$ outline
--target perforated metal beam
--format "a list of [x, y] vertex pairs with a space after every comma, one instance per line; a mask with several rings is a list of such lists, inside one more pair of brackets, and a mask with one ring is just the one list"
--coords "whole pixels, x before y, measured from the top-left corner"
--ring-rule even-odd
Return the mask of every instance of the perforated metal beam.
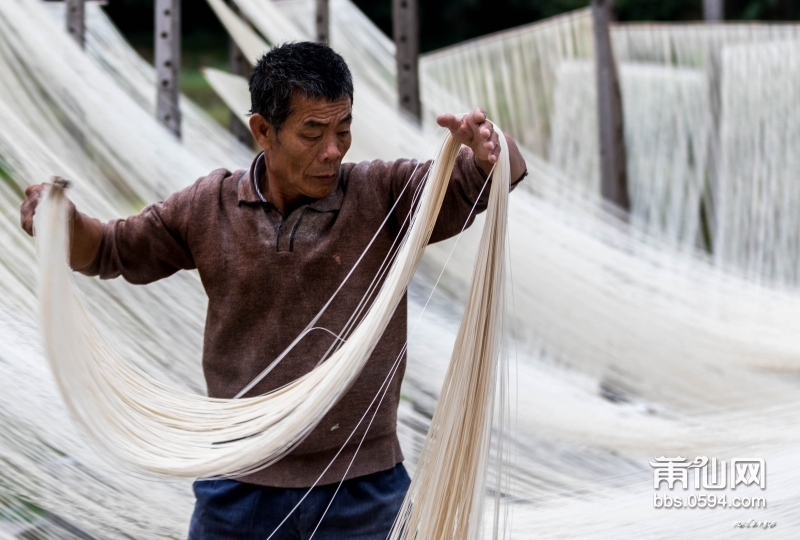
[[315, 20], [316, 36], [316, 41], [322, 43], [329, 43], [330, 39], [330, 5], [329, 0], [316, 0], [316, 16]]
[[421, 111], [418, 62], [419, 54], [419, 25], [417, 0], [393, 0], [393, 24], [396, 53], [399, 106], [418, 122], [421, 118]]
[[66, 0], [66, 23], [67, 31], [80, 46], [81, 48], [85, 48], [85, 0]]
[[181, 117], [179, 105], [180, 89], [179, 81], [181, 44], [180, 0], [155, 0], [155, 60], [157, 75], [157, 119], [177, 137], [181, 137]]

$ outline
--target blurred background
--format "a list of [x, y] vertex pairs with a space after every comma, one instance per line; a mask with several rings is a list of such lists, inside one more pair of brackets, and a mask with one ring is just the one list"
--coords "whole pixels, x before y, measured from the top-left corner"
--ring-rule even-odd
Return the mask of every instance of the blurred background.
[[[584, 9], [589, 0], [420, 0], [422, 127], [419, 131], [399, 108], [394, 47], [350, 1], [339, 0], [331, 36], [355, 72], [358, 131], [347, 159], [430, 157], [434, 112], [480, 105], [521, 144], [531, 175], [509, 199], [508, 336], [516, 405], [507, 501], [513, 505], [514, 538], [669, 538], [673, 540], [730, 539], [731, 521], [758, 518], [780, 523], [769, 539], [800, 539], [800, 398], [800, 100], [800, 27], [795, 1], [725, 0], [728, 24], [700, 23], [702, 0], [617, 0], [617, 24], [602, 32], [606, 11]], [[0, 540], [185, 539], [193, 502], [190, 483], [132, 474], [94, 450], [101, 447], [69, 415], [42, 345], [35, 244], [19, 226], [19, 208], [26, 186], [58, 174], [76, 181], [70, 197], [89, 214], [105, 220], [138, 212], [215, 168], [245, 169], [255, 150], [240, 142], [229, 112], [206, 85], [206, 76], [243, 119], [250, 103], [246, 80], [229, 72], [230, 41], [204, 1], [183, 2], [181, 138], [166, 128], [176, 103], [156, 96], [173, 89], [172, 74], [158, 73], [137, 55], [153, 62], [153, 1], [117, 0], [87, 4], [87, 48], [80, 50], [66, 31], [66, 6], [38, 0], [0, 0], [0, 273], [0, 445]], [[203, 393], [206, 387], [199, 365], [207, 305], [197, 274], [182, 272], [146, 287], [80, 278], [77, 287], [98, 315], [98, 332], [147, 374], [186, 392]], [[431, 245], [409, 290], [410, 319], [419, 330], [410, 342], [399, 420], [402, 449], [412, 465], [419, 457], [447, 368], [471, 276], [481, 228], [472, 227], [457, 239]], [[769, 509], [673, 514], [645, 506], [654, 495], [652, 459], [656, 456], [712, 456], [724, 461], [749, 454], [769, 461]], [[263, 38], [273, 43], [312, 35], [312, 1], [235, 0]], [[388, 36], [391, 1], [354, 0]], [[624, 150], [625, 167], [601, 167], [601, 140]], [[609, 65], [613, 44], [620, 80], [599, 84], [596, 65]], [[232, 31], [253, 60], [267, 48], [258, 37], [249, 43], [241, 29]], [[624, 106], [609, 99], [617, 88]]]
[[[427, 0], [419, 3], [421, 52], [427, 52], [472, 38], [526, 24], [549, 17], [588, 6], [590, 0]], [[201, 66], [228, 68], [228, 35], [206, 2], [184, 1], [182, 22], [183, 54], [181, 81], [182, 91], [223, 124], [227, 125], [230, 116], [227, 108], [209, 86], [199, 71]], [[105, 10], [117, 26], [145, 59], [152, 63], [153, 0], [109, 0]], [[689, 21], [702, 19], [702, 0], [616, 0], [617, 18], [622, 21]], [[726, 20], [800, 20], [800, 4], [795, 0], [727, 0], [725, 4]], [[391, 38], [391, 0], [355, 0], [355, 4]]]

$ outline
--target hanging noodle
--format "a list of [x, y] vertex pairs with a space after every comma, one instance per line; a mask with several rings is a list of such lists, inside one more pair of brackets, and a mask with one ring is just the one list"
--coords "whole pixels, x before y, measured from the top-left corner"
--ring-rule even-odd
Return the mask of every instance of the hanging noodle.
[[[233, 400], [220, 400], [189, 394], [163, 385], [127, 363], [97, 334], [72, 283], [72, 274], [66, 264], [68, 234], [64, 189], [54, 184], [37, 212], [36, 228], [40, 257], [40, 293], [46, 350], [69, 411], [96, 440], [136, 468], [191, 478], [240, 474], [265, 467], [284, 456], [312, 430], [355, 381], [380, 338], [411, 279], [434, 226], [460, 144], [450, 137], [444, 144], [421, 197], [420, 207], [396, 260], [369, 311], [341, 348], [315, 370], [282, 388], [259, 397]], [[482, 320], [485, 305], [481, 304], [496, 291], [490, 286], [495, 275], [476, 275], [478, 286], [488, 288], [467, 307], [468, 318]], [[480, 343], [462, 346], [479, 359], [495, 350], [484, 351]], [[482, 248], [492, 262], [503, 257], [489, 243]], [[490, 326], [485, 339], [496, 340], [497, 327]], [[501, 158], [503, 167], [507, 167], [507, 151]], [[495, 317], [496, 308], [486, 316]]]
[[501, 154], [496, 166], [488, 208], [468, 295], [467, 304], [443, 387], [413, 479], [390, 538], [394, 540], [420, 538], [464, 540], [482, 537], [487, 470], [498, 383], [504, 396], [506, 379], [502, 376], [507, 369], [501, 350], [502, 319], [505, 308], [504, 297], [507, 209], [509, 176], [508, 147], [501, 142]]
[[[656, 64], [622, 63], [619, 68], [621, 92], [624, 104], [624, 130], [628, 169], [627, 176], [631, 205], [630, 213], [638, 228], [682, 246], [694, 247], [698, 242], [701, 227], [699, 210], [708, 164], [708, 147], [711, 122], [707, 81], [703, 73], [695, 69], [679, 69]], [[594, 64], [586, 61], [563, 62], [557, 72], [552, 122], [550, 161], [575, 182], [563, 186], [565, 190], [600, 193], [600, 158], [597, 122], [597, 106]]]
[[[796, 539], [800, 476], [796, 463], [798, 432], [796, 371], [800, 365], [800, 296], [794, 287], [778, 287], [732, 268], [722, 272], [704, 256], [677, 249], [606, 212], [592, 193], [569, 193], [585, 179], [571, 177], [534, 155], [525, 154], [531, 175], [509, 199], [509, 276], [514, 288], [507, 321], [513, 332], [515, 420], [512, 458], [500, 458], [510, 477], [494, 494], [513, 507], [512, 538], [728, 538], [732, 521], [755, 518], [777, 521], [770, 538]], [[145, 202], [164, 197], [220, 163], [172, 138], [128, 91], [132, 87], [107, 63], [82, 53], [35, 0], [0, 1], [0, 231], [0, 376], [0, 538], [185, 538], [193, 500], [188, 482], [161, 477], [158, 482], [121, 471], [97, 453], [83, 431], [70, 421], [40, 345], [32, 243], [19, 228], [18, 208], [25, 185], [55, 173], [80, 180], [69, 194], [79, 208], [104, 219], [138, 211]], [[184, 272], [145, 287], [75, 277], [79, 289], [98, 316], [97, 324], [125, 358], [164, 384], [195, 394], [205, 391], [199, 364], [205, 298], [196, 272]], [[398, 418], [398, 433], [410, 470], [415, 467], [457, 337], [457, 318], [473, 265], [470, 255], [478, 244], [480, 218], [459, 240], [430, 246], [409, 291], [409, 321], [422, 317], [409, 336], [408, 364]], [[767, 509], [672, 512], [651, 508], [654, 455], [711, 455], [723, 459], [747, 455], [764, 457], [768, 462]], [[616, 52], [621, 59], [705, 71], [709, 54], [729, 44], [791, 39], [795, 25], [719, 25], [618, 25], [611, 30], [616, 37], [628, 31], [629, 58], [615, 37]], [[743, 73], [748, 85], [729, 97], [732, 107], [744, 95], [774, 83]], [[741, 115], [729, 133], [750, 133], [756, 149], [761, 136]], [[392, 126], [397, 115], [387, 106], [372, 119], [380, 126]], [[422, 157], [386, 138], [381, 152]], [[727, 208], [746, 216], [746, 197], [736, 197]], [[772, 121], [763, 141], [780, 143]], [[362, 50], [381, 51], [364, 32]], [[729, 241], [751, 234], [747, 220]], [[780, 242], [769, 251], [779, 258], [788, 246]], [[491, 468], [486, 481], [493, 491], [499, 486]], [[430, 301], [427, 294], [450, 259]], [[496, 459], [505, 454], [495, 440], [491, 452]], [[786, 68], [770, 59], [778, 79]], [[486, 518], [487, 535], [492, 536], [493, 520]], [[729, 499], [747, 492], [724, 490]]]

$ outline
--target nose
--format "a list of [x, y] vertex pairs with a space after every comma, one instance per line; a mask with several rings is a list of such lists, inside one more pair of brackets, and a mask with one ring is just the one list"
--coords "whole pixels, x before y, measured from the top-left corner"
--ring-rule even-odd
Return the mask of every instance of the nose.
[[319, 157], [322, 162], [337, 161], [343, 157], [343, 151], [336, 137], [329, 137], [326, 141], [321, 150]]

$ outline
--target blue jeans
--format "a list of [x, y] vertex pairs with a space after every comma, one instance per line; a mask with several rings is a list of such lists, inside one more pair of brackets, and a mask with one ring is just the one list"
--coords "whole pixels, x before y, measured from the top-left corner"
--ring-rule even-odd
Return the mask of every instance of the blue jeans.
[[308, 540], [314, 532], [314, 540], [386, 540], [411, 481], [403, 465], [399, 464], [392, 469], [344, 481], [336, 493], [337, 483], [315, 487], [283, 525], [279, 524], [307, 492], [308, 488], [276, 488], [249, 484], [227, 479], [196, 481], [193, 488], [197, 500], [190, 524], [189, 540], [265, 540], [277, 529], [271, 540]]

